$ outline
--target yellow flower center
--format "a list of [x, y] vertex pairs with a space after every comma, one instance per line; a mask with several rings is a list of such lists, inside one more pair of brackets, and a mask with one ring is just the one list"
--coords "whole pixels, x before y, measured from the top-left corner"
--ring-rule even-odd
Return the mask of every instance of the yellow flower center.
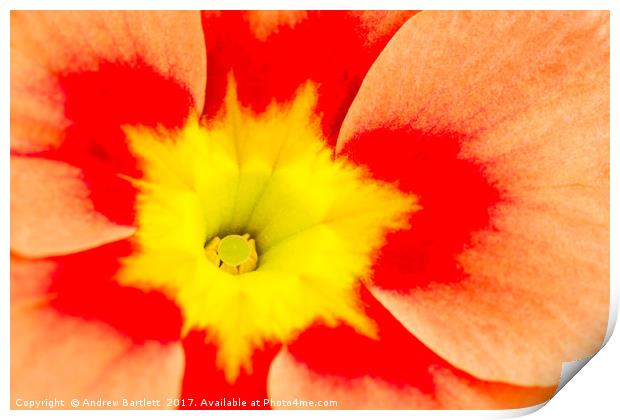
[[409, 213], [416, 208], [414, 198], [403, 194], [394, 186], [372, 180], [364, 170], [343, 159], [335, 159], [322, 138], [318, 119], [314, 115], [316, 89], [309, 84], [299, 90], [294, 101], [285, 105], [272, 105], [264, 113], [257, 115], [239, 105], [234, 84], [231, 80], [223, 110], [213, 123], [205, 124], [192, 117], [181, 130], [125, 127], [132, 149], [141, 162], [145, 178], [133, 181], [140, 190], [137, 202], [138, 230], [134, 239], [137, 252], [123, 260], [118, 282], [147, 290], [161, 290], [180, 306], [184, 319], [184, 331], [205, 330], [207, 340], [218, 345], [217, 364], [231, 383], [242, 369], [251, 372], [251, 354], [268, 342], [289, 342], [314, 322], [333, 326], [344, 322], [363, 334], [374, 336], [374, 324], [365, 316], [357, 293], [360, 280], [368, 281], [374, 256], [383, 243], [386, 231], [405, 228]]

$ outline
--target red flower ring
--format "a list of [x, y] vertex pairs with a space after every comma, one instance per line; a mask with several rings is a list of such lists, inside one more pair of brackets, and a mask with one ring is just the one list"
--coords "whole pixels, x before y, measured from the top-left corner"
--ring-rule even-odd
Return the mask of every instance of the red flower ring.
[[13, 12], [11, 18], [11, 394], [14, 408], [45, 398], [77, 399], [82, 409], [97, 400], [122, 402], [118, 409], [150, 404], [156, 408], [227, 408], [234, 401], [243, 408], [322, 408], [508, 408], [530, 406], [547, 400], [557, 387], [562, 361], [579, 359], [598, 350], [606, 330], [609, 293], [609, 12], [440, 12]]

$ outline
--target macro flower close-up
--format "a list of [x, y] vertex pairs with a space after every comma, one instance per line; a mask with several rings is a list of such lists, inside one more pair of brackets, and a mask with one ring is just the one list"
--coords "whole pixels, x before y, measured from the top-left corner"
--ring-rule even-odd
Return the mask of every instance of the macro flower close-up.
[[609, 11], [12, 11], [10, 32], [11, 408], [295, 409], [505, 409], [535, 406], [553, 397], [564, 363], [594, 354], [603, 344], [609, 314], [609, 84]]

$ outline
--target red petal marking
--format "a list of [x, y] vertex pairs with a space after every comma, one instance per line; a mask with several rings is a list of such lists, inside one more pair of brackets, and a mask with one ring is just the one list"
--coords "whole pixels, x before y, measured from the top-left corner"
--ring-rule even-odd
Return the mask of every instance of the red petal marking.
[[368, 69], [385, 45], [400, 26], [413, 12], [388, 12], [383, 19], [378, 15], [373, 19], [360, 14], [338, 11], [319, 11], [307, 12], [307, 16], [279, 26], [263, 40], [264, 36], [253, 31], [254, 21], [245, 12], [226, 11], [216, 13], [203, 13], [203, 24], [207, 49], [207, 69], [208, 79], [206, 92], [205, 113], [208, 117], [213, 117], [221, 107], [225, 93], [228, 74], [232, 71], [238, 85], [238, 94], [241, 102], [259, 112], [274, 100], [280, 102], [288, 101], [304, 81], [311, 80], [319, 84], [317, 112], [323, 115], [322, 124], [323, 130], [331, 144], [335, 144], [336, 137], [341, 123]]
[[313, 326], [300, 335], [296, 341], [289, 345], [289, 351], [297, 360], [305, 364], [313, 371], [319, 374], [332, 375], [347, 378], [353, 378], [367, 376], [378, 378], [396, 385], [413, 385], [424, 393], [432, 393], [434, 388], [433, 378], [429, 370], [430, 366], [443, 366], [448, 365], [401, 325], [371, 294], [367, 289], [362, 288], [361, 297], [366, 307], [366, 314], [375, 321], [379, 330], [379, 336], [377, 340], [358, 334], [351, 327], [344, 325], [333, 328], [322, 326]]
[[556, 387], [520, 387], [498, 382], [482, 381], [454, 367], [439, 357], [408, 331], [375, 299], [368, 290], [363, 289], [362, 297], [367, 306], [367, 314], [375, 320], [378, 326], [379, 340], [374, 340], [361, 336], [348, 327], [329, 328], [317, 326], [305, 332], [284, 352], [278, 355], [270, 372], [269, 385], [270, 395], [275, 399], [337, 400], [339, 409], [377, 408], [384, 409], [501, 409], [531, 406], [549, 400]]
[[364, 133], [349, 141], [342, 152], [355, 162], [368, 167], [375, 178], [390, 182], [397, 182], [401, 190], [416, 195], [422, 208], [411, 216], [411, 230], [390, 233], [374, 267], [373, 283], [380, 287], [404, 291], [434, 282], [441, 283], [458, 281], [463, 278], [462, 270], [455, 258], [470, 241], [472, 233], [485, 228], [490, 228], [490, 211], [501, 198], [501, 192], [486, 179], [482, 168], [475, 162], [459, 158], [461, 136], [453, 133], [426, 133], [409, 129], [389, 129], [385, 128]]
[[193, 101], [189, 91], [173, 80], [165, 77], [146, 64], [101, 63], [97, 71], [86, 71], [58, 75], [59, 84], [65, 96], [64, 115], [71, 123], [65, 132], [65, 140], [58, 149], [39, 153], [35, 155], [67, 162], [82, 169], [85, 182], [90, 189], [95, 209], [116, 223], [131, 225], [134, 220], [135, 187], [117, 175], [121, 174], [134, 177], [141, 176], [136, 158], [130, 153], [122, 128], [125, 124], [153, 126], [162, 125], [169, 128], [181, 126], [192, 109]]
[[[185, 372], [182, 389], [181, 398], [193, 398], [195, 403], [199, 404], [202, 399], [213, 401], [224, 398], [228, 399], [239, 398], [248, 404], [244, 407], [231, 407], [229, 408], [254, 409], [262, 408], [263, 399], [268, 398], [267, 391], [267, 376], [271, 362], [280, 349], [280, 345], [272, 345], [260, 350], [256, 350], [252, 359], [252, 373], [248, 374], [243, 369], [234, 384], [227, 383], [223, 371], [216, 367], [216, 358], [217, 346], [205, 342], [205, 336], [204, 332], [193, 331], [183, 341], [186, 363]], [[228, 407], [202, 406], [187, 407], [178, 408], [191, 409], [225, 409]], [[250, 407], [251, 401], [259, 399], [262, 405], [258, 407]]]
[[120, 259], [131, 253], [131, 244], [127, 241], [119, 241], [92, 250], [52, 259], [59, 265], [52, 275], [50, 293], [53, 297], [52, 306], [62, 313], [80, 317], [87, 320], [91, 319], [105, 322], [131, 338], [138, 344], [150, 339], [162, 342], [171, 342], [179, 339], [182, 322], [181, 311], [169, 298], [157, 291], [146, 291], [136, 288], [119, 285], [114, 278], [120, 266]]

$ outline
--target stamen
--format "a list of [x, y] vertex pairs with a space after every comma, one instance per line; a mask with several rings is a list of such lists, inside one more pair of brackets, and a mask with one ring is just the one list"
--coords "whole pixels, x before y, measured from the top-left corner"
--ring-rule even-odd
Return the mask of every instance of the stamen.
[[240, 274], [252, 271], [256, 268], [258, 259], [254, 239], [250, 238], [249, 233], [242, 235], [228, 235], [222, 239], [216, 236], [209, 242], [205, 248], [205, 254], [208, 260], [224, 271], [233, 274]]

